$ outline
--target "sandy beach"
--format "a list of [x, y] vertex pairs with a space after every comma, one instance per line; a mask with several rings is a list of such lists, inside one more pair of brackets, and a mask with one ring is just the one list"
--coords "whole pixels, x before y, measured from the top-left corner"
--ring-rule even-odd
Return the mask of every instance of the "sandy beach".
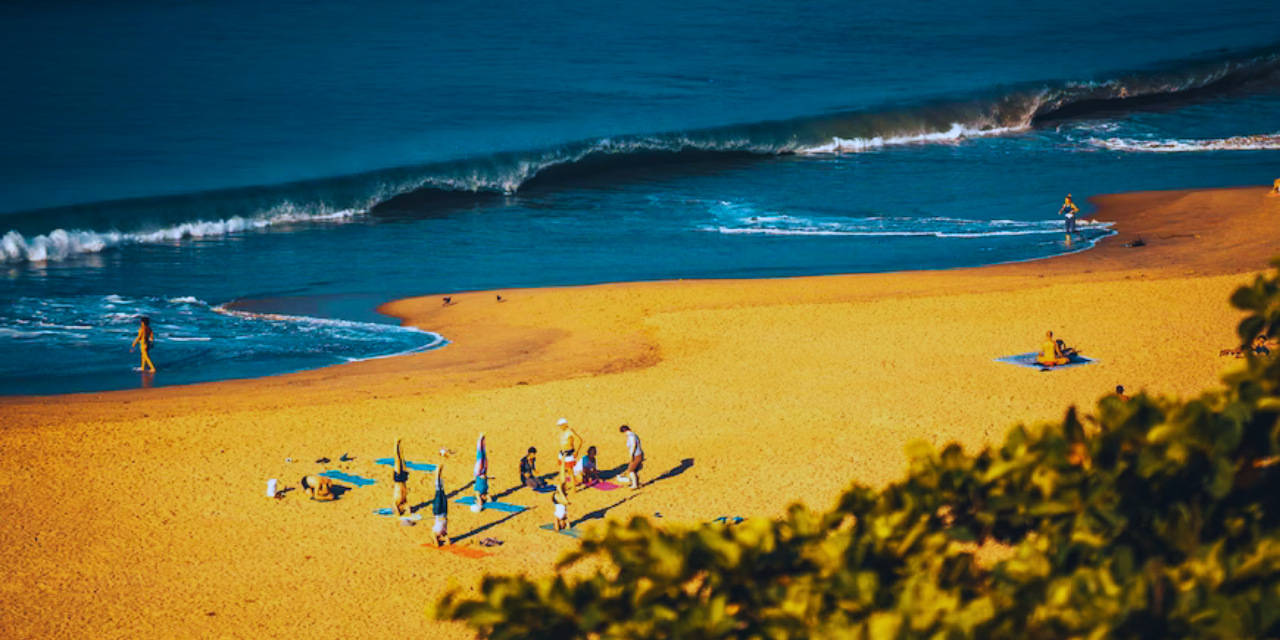
[[[518, 459], [529, 446], [538, 446], [541, 472], [553, 469], [558, 417], [565, 417], [599, 452], [601, 469], [613, 469], [627, 460], [620, 424], [630, 424], [643, 440], [647, 459], [641, 492], [588, 490], [574, 496], [569, 515], [586, 531], [603, 519], [645, 515], [670, 526], [687, 526], [722, 516], [775, 516], [796, 500], [823, 508], [853, 482], [885, 484], [904, 470], [903, 445], [915, 438], [980, 447], [1016, 423], [1058, 419], [1071, 404], [1088, 406], [1119, 384], [1135, 392], [1187, 396], [1212, 385], [1235, 361], [1218, 353], [1237, 344], [1229, 295], [1280, 253], [1280, 201], [1262, 187], [1112, 195], [1095, 198], [1098, 220], [1114, 221], [1117, 234], [1093, 249], [1046, 260], [961, 270], [738, 281], [680, 281], [454, 294], [446, 307], [438, 295], [394, 302], [380, 310], [450, 339], [448, 348], [263, 379], [71, 396], [0, 398], [0, 561], [7, 570], [0, 592], [0, 638], [470, 637], [467, 628], [428, 621], [423, 610], [449, 586], [474, 587], [485, 573], [546, 574], [575, 540], [538, 528], [551, 521], [551, 498], [516, 487]], [[430, 526], [407, 527], [371, 513], [391, 501], [390, 468], [376, 464], [401, 437], [408, 459], [433, 463], [441, 446], [459, 451], [444, 474], [450, 492], [468, 485], [476, 435], [488, 434], [492, 492], [532, 509], [516, 514], [450, 505], [450, 531], [469, 555], [426, 548]], [[301, 476], [333, 468], [377, 481], [328, 503], [308, 502], [297, 490], [276, 501], [263, 495], [271, 477], [293, 487]], [[998, 362], [996, 358], [1035, 350], [1048, 329], [1098, 362], [1049, 373]], [[410, 475], [410, 504], [431, 499], [429, 474]], [[504, 541], [498, 548], [478, 546], [489, 536]]]

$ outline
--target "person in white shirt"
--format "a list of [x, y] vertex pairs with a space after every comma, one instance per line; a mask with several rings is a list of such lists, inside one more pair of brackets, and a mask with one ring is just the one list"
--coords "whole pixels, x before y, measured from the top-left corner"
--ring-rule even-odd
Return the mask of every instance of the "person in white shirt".
[[641, 485], [637, 474], [643, 467], [644, 455], [638, 435], [627, 425], [622, 425], [619, 430], [626, 435], [626, 443], [630, 459], [623, 477], [618, 480], [631, 486], [632, 490], [638, 490]]

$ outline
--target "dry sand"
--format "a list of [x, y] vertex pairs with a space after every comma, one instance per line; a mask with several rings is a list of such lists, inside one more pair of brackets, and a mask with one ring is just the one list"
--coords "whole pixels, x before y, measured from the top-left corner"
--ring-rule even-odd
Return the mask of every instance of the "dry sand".
[[[575, 541], [537, 528], [551, 520], [550, 498], [521, 489], [503, 499], [534, 508], [519, 515], [451, 507], [451, 531], [467, 549], [489, 536], [506, 542], [479, 560], [422, 547], [430, 526], [404, 527], [370, 512], [391, 502], [389, 471], [371, 461], [391, 454], [397, 437], [411, 460], [431, 460], [442, 445], [461, 453], [445, 474], [450, 490], [468, 483], [476, 433], [488, 432], [495, 494], [515, 485], [517, 460], [528, 445], [539, 446], [543, 472], [553, 467], [557, 417], [566, 417], [599, 450], [602, 469], [626, 461], [620, 423], [634, 426], [648, 454], [642, 492], [589, 490], [573, 499], [572, 518], [663, 514], [660, 523], [696, 523], [724, 515], [775, 516], [794, 500], [825, 508], [852, 482], [885, 484], [904, 470], [903, 445], [914, 437], [980, 447], [1016, 423], [1057, 419], [1072, 404], [1088, 405], [1120, 383], [1135, 391], [1188, 395], [1214, 384], [1232, 361], [1217, 352], [1234, 344], [1238, 314], [1226, 302], [1232, 290], [1280, 253], [1280, 203], [1259, 188], [1129, 194], [1097, 198], [1100, 219], [1116, 221], [1120, 234], [1093, 250], [1048, 260], [965, 270], [744, 281], [688, 281], [509, 291], [454, 295], [448, 308], [436, 297], [395, 302], [383, 310], [447, 336], [453, 344], [436, 352], [358, 363], [267, 379], [49, 398], [0, 398], [0, 566], [0, 637], [234, 637], [261, 638], [468, 637], [465, 627], [428, 621], [422, 611], [451, 583], [472, 588], [485, 572], [543, 575]], [[279, 501], [264, 497], [267, 478], [288, 484], [328, 467], [377, 479], [331, 503], [309, 502], [295, 490]], [[1046, 373], [992, 361], [996, 357], [1034, 350], [1049, 328], [1100, 363]], [[411, 503], [430, 499], [429, 474], [411, 475]], [[1148, 244], [1141, 249], [1121, 246], [1139, 236]]]

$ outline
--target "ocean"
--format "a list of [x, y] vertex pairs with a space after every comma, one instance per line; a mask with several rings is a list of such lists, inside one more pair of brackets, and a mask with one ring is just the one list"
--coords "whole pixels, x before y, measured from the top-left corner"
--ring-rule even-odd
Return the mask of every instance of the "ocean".
[[[1006, 3], [670, 2], [612, 6], [585, 2], [451, 4], [392, 1], [367, 8], [328, 0], [269, 3], [232, 0], [215, 3], [10, 3], [0, 24], [3, 141], [0, 163], [0, 394], [70, 393], [257, 377], [448, 346], [449, 336], [405, 327], [373, 310], [393, 298], [474, 290], [685, 278], [749, 278], [964, 267], [1041, 258], [1084, 249], [1111, 233], [1106, 219], [1087, 222], [1081, 240], [1067, 245], [1057, 211], [1063, 197], [1141, 190], [1269, 184], [1280, 175], [1280, 44], [1269, 3], [1085, 2], [1010, 6]], [[140, 314], [153, 318], [157, 375], [141, 376], [129, 348]]]

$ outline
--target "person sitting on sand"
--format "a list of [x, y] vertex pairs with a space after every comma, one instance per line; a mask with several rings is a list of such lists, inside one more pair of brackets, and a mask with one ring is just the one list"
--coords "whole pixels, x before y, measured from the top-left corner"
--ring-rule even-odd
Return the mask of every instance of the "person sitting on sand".
[[575, 466], [574, 470], [576, 483], [580, 487], [588, 486], [600, 480], [596, 459], [597, 450], [595, 446], [590, 446], [587, 450], [586, 455], [579, 459]]
[[1079, 351], [1072, 347], [1067, 346], [1063, 340], [1059, 339], [1055, 341], [1055, 342], [1060, 355], [1069, 359], [1078, 355], [1079, 355]]
[[560, 463], [559, 476], [564, 477], [571, 477], [577, 457], [577, 453], [582, 444], [582, 438], [569, 425], [567, 419], [561, 417], [557, 423], [561, 430], [559, 442], [558, 457]]
[[638, 435], [634, 433], [628, 425], [622, 425], [618, 430], [626, 435], [626, 444], [629, 455], [629, 461], [624, 475], [619, 478], [620, 481], [630, 485], [633, 491], [640, 488], [638, 473], [643, 467], [644, 455]]
[[1125, 388], [1121, 385], [1117, 385], [1115, 389], [1115, 393], [1121, 400], [1126, 402], [1130, 400], [1130, 396], [1125, 394]]
[[1267, 194], [1270, 196], [1280, 196], [1280, 178], [1277, 178], [1274, 182], [1271, 191]]
[[432, 501], [432, 507], [434, 519], [433, 530], [433, 540], [437, 547], [446, 546], [449, 542], [447, 530], [447, 494], [444, 487], [443, 476], [443, 469], [449, 452], [443, 448], [440, 452], [441, 459], [435, 470], [435, 494]]
[[407, 481], [409, 476], [403, 458], [400, 439], [395, 440], [395, 462], [392, 472], [393, 494], [393, 508], [398, 516], [405, 516], [409, 514]]
[[487, 454], [485, 434], [480, 433], [477, 443], [477, 457], [474, 469], [474, 488], [476, 495], [476, 502], [473, 511], [481, 511], [485, 503], [489, 501], [489, 487], [487, 473]]
[[150, 325], [150, 318], [146, 316], [141, 316], [139, 330], [137, 336], [131, 345], [131, 352], [134, 347], [139, 347], [141, 354], [141, 370], [145, 372], [149, 370], [154, 373], [156, 368], [149, 356], [149, 350], [153, 347], [155, 338]]
[[1263, 334], [1255, 337], [1251, 348], [1254, 354], [1262, 356], [1271, 355], [1271, 350], [1268, 346], [1268, 340], [1267, 335]]
[[537, 475], [536, 466], [536, 447], [530, 447], [526, 455], [520, 459], [520, 480], [521, 484], [535, 490], [541, 489], [547, 484]]
[[302, 477], [300, 482], [303, 492], [313, 500], [319, 500], [324, 501], [333, 500], [335, 497], [332, 491], [332, 482], [328, 477], [311, 475]]
[[1054, 340], [1054, 336], [1052, 331], [1046, 332], [1046, 340], [1042, 347], [1042, 351], [1037, 358], [1037, 362], [1043, 367], [1051, 367], [1064, 365], [1070, 362], [1069, 358], [1063, 355], [1059, 348], [1058, 342]]
[[554, 506], [555, 530], [560, 531], [569, 528], [569, 519], [567, 508], [569, 503], [568, 492], [570, 480], [567, 475], [562, 475], [554, 493], [552, 495], [552, 501]]

